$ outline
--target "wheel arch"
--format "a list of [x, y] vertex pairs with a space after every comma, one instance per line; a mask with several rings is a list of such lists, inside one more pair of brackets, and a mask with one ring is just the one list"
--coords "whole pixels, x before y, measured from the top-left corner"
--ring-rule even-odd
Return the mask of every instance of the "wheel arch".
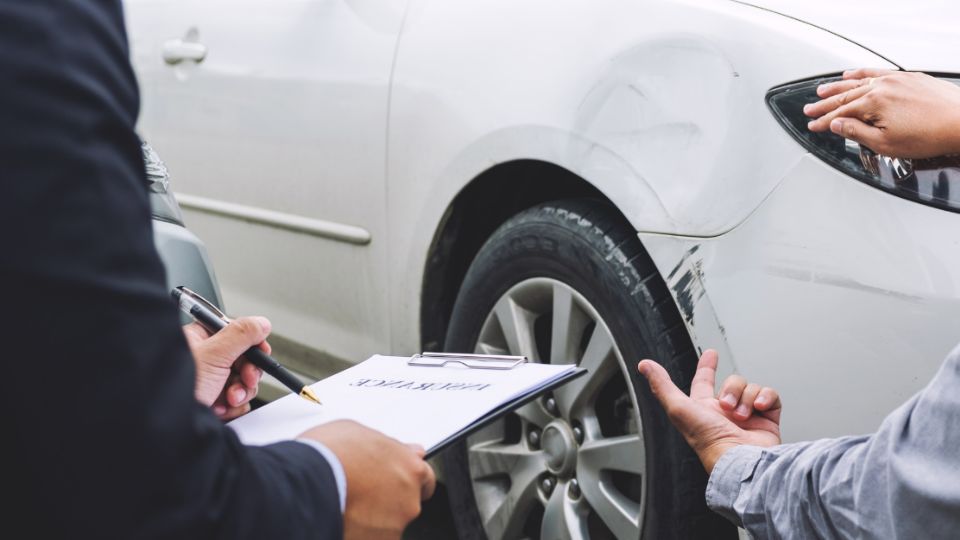
[[481, 173], [463, 187], [448, 205], [436, 230], [427, 255], [421, 284], [420, 331], [422, 350], [440, 350], [446, 334], [448, 322], [459, 290], [470, 264], [484, 243], [497, 228], [518, 212], [548, 201], [567, 198], [594, 198], [602, 200], [613, 206], [625, 221], [630, 222], [616, 204], [592, 183], [568, 169], [550, 162], [533, 159], [518, 159], [497, 164]]

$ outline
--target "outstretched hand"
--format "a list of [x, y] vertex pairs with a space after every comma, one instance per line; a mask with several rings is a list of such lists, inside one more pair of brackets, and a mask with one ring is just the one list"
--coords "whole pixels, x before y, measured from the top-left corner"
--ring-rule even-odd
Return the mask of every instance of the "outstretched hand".
[[732, 375], [725, 380], [718, 400], [715, 394], [715, 385], [718, 356], [715, 350], [706, 350], [701, 357], [691, 385], [691, 391], [689, 397], [676, 386], [664, 368], [652, 360], [642, 360], [638, 366], [639, 372], [647, 378], [652, 392], [664, 407], [670, 420], [681, 433], [700, 458], [708, 473], [712, 472], [714, 465], [725, 452], [734, 447], [742, 445], [769, 447], [781, 443], [779, 425], [781, 409], [779, 394], [771, 388], [749, 383], [740, 375]]

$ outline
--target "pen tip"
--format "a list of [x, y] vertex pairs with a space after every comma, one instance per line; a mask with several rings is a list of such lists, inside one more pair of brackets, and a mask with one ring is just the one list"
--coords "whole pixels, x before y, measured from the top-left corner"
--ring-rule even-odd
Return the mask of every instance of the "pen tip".
[[314, 392], [308, 387], [304, 386], [300, 393], [302, 397], [317, 404], [323, 405], [318, 398]]

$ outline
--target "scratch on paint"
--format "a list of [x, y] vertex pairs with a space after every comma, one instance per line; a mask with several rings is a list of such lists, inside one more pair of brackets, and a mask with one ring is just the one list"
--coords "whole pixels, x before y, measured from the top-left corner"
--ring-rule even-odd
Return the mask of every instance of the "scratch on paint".
[[873, 294], [888, 296], [915, 303], [922, 303], [925, 298], [892, 290], [865, 284], [846, 276], [798, 268], [791, 268], [780, 266], [768, 266], [765, 271], [771, 275], [793, 280], [821, 284]]
[[702, 260], [691, 261], [691, 257], [699, 250], [699, 244], [686, 251], [678, 264], [669, 274], [667, 280], [674, 293], [680, 313], [689, 327], [693, 327], [694, 308], [697, 302], [704, 296], [705, 292], [702, 282]]

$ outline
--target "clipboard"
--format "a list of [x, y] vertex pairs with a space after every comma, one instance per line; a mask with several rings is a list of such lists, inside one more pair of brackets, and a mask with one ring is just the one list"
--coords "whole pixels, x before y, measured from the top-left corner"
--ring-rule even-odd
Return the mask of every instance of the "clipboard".
[[522, 356], [487, 355], [426, 352], [405, 357], [375, 355], [364, 361], [310, 386], [324, 400], [321, 407], [292, 395], [279, 399], [228, 423], [245, 444], [259, 445], [293, 439], [313, 426], [336, 420], [353, 420], [401, 441], [420, 444], [429, 458], [549, 391], [585, 374], [588, 370], [571, 365], [559, 365], [530, 362]]
[[525, 356], [490, 355], [425, 352], [411, 357], [407, 364], [411, 366], [430, 367], [445, 367], [453, 365], [457, 365], [473, 369], [509, 370], [529, 361]]
[[[570, 381], [586, 374], [588, 370], [583, 368], [576, 369], [544, 386], [538, 388], [534, 391], [503, 403], [480, 418], [459, 431], [454, 433], [436, 445], [426, 450], [425, 459], [434, 457], [444, 450], [486, 427], [511, 412], [533, 401], [545, 393], [565, 384]], [[426, 352], [412, 356], [407, 365], [422, 367], [435, 367], [462, 366], [472, 369], [511, 370], [529, 361], [525, 356], [491, 355]]]

